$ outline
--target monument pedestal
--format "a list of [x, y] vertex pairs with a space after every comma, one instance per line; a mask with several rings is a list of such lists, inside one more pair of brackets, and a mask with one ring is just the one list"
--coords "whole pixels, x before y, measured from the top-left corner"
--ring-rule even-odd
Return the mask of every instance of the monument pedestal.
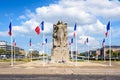
[[53, 48], [52, 50], [52, 54], [51, 58], [53, 62], [59, 62], [63, 61], [68, 62], [69, 60], [69, 53], [68, 55], [69, 51], [66, 47], [56, 47], [58, 48]]

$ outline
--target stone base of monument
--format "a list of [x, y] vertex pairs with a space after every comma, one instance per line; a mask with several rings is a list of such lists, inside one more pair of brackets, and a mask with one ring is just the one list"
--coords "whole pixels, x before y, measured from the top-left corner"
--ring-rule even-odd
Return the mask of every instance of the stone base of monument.
[[69, 52], [67, 48], [65, 47], [63, 47], [59, 48], [61, 47], [57, 47], [52, 49], [51, 62], [60, 63], [64, 63], [69, 62]]

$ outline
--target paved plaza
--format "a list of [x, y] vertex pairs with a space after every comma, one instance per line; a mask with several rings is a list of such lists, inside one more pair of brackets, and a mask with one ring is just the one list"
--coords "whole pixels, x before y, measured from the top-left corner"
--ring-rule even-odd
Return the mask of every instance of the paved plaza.
[[48, 75], [51, 74], [49, 75], [53, 74], [52, 75], [56, 74], [60, 75], [58, 74], [65, 75], [72, 75], [70, 74], [77, 75], [120, 75], [120, 62], [113, 62], [111, 67], [110, 65], [109, 67], [108, 62], [86, 62], [88, 61], [82, 62], [78, 62], [76, 67], [76, 63], [75, 62], [65, 63], [52, 63], [46, 64], [48, 63], [44, 64], [43, 62], [39, 61], [32, 61], [34, 62], [22, 63], [17, 63], [13, 66], [10, 66], [9, 63], [0, 63], [0, 72], [1, 70], [0, 74], [2, 75], [3, 74], [23, 74], [21, 75], [26, 74], [30, 74], [28, 75], [34, 74], [38, 75], [40, 74], [44, 75], [44, 74]]
[[0, 65], [0, 80], [120, 80], [120, 62], [112, 62], [112, 66], [109, 66], [107, 61], [105, 62], [91, 62], [93, 61], [87, 62], [89, 61], [82, 62], [78, 62], [76, 67], [76, 63], [75, 62], [65, 63], [49, 63], [43, 64], [43, 62], [41, 61], [33, 61], [31, 62], [24, 63], [22, 62], [17, 62], [13, 65], [15, 66], [10, 66], [10, 63], [8, 62], [1, 62]]

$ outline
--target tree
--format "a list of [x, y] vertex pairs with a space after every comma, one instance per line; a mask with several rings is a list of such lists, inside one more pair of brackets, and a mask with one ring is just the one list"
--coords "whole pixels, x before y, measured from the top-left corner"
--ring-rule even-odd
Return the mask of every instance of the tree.
[[32, 53], [32, 56], [35, 57], [39, 57], [39, 53]]
[[0, 49], [0, 55], [5, 54], [6, 51], [4, 49]]
[[80, 54], [77, 55], [79, 56], [85, 56], [85, 54], [84, 53], [80, 53]]
[[[107, 50], [106, 53], [109, 54], [110, 52], [110, 50]], [[113, 52], [113, 50], [111, 50], [111, 55]]]

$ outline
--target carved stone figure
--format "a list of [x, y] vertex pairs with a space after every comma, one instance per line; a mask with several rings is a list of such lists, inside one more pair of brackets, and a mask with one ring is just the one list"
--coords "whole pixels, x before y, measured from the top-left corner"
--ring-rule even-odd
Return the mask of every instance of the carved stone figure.
[[69, 54], [67, 40], [67, 23], [64, 23], [63, 25], [62, 21], [58, 21], [58, 23], [53, 25], [53, 41], [52, 56], [51, 57], [52, 61], [57, 62], [62, 60], [67, 61], [69, 60]]

